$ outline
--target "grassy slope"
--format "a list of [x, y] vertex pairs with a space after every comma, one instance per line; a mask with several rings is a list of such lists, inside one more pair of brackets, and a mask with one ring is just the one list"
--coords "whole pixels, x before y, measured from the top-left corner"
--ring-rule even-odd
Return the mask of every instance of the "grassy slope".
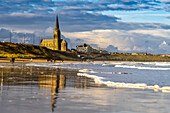
[[45, 48], [47, 47], [42, 47], [34, 45], [24, 44], [13, 43], [5, 42], [0, 42], [0, 57], [9, 58], [15, 57], [16, 58], [23, 58], [24, 55], [24, 58], [52, 58], [56, 59], [71, 60], [76, 60], [78, 59], [76, 54], [69, 52], [55, 51]]
[[96, 58], [96, 59], [105, 60], [116, 60], [131, 61], [166, 61], [170, 62], [170, 57], [155, 56], [145, 55], [129, 55], [119, 54], [115, 54], [117, 55], [112, 55], [101, 57]]

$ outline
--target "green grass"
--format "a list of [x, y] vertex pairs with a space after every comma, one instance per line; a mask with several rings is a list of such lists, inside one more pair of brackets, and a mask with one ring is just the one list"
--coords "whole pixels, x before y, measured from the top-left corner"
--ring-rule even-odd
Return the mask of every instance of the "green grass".
[[155, 56], [147, 55], [130, 55], [118, 54], [114, 54], [116, 55], [112, 55], [101, 57], [96, 58], [96, 59], [105, 60], [110, 60], [125, 61], [168, 61], [169, 62], [170, 61], [170, 57]]
[[34, 45], [26, 44], [13, 43], [7, 42], [0, 42], [0, 57], [7, 58], [13, 58], [11, 57], [16, 58], [52, 58], [58, 60], [56, 59], [71, 60], [79, 60], [76, 53], [72, 53], [68, 51], [69, 52], [56, 51], [45, 48], [47, 47], [42, 47]]

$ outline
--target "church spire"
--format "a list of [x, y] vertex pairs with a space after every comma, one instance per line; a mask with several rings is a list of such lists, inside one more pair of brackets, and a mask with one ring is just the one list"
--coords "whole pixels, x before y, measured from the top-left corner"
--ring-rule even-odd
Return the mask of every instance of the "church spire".
[[58, 15], [56, 17], [56, 23], [55, 30], [59, 29], [59, 26]]
[[59, 36], [61, 35], [60, 32], [59, 23], [58, 18], [58, 14], [56, 17], [56, 23], [54, 33], [54, 39], [58, 39], [60, 42], [61, 37]]
[[56, 50], [61, 50], [61, 35], [59, 27], [58, 14], [56, 17], [56, 23], [54, 33], [54, 38], [53, 36], [54, 41], [53, 39], [54, 43], [54, 48], [56, 48]]

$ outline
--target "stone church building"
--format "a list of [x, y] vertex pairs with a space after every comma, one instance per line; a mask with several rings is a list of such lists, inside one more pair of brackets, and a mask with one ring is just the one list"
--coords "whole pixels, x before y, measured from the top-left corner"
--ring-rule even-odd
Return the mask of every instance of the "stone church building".
[[56, 50], [67, 51], [67, 43], [65, 39], [61, 39], [61, 33], [59, 27], [58, 15], [56, 18], [56, 24], [54, 32], [53, 39], [41, 39], [40, 42], [40, 46], [43, 46], [48, 48], [49, 49]]

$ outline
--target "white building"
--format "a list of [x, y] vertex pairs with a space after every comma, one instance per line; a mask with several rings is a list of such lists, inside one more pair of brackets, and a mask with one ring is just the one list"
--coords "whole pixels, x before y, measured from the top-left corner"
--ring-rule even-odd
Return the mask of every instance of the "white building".
[[86, 52], [84, 53], [91, 52], [104, 53], [108, 52], [102, 49], [98, 49], [94, 47], [90, 46], [90, 45], [85, 43], [84, 45], [80, 45], [76, 46], [76, 50], [79, 52]]

